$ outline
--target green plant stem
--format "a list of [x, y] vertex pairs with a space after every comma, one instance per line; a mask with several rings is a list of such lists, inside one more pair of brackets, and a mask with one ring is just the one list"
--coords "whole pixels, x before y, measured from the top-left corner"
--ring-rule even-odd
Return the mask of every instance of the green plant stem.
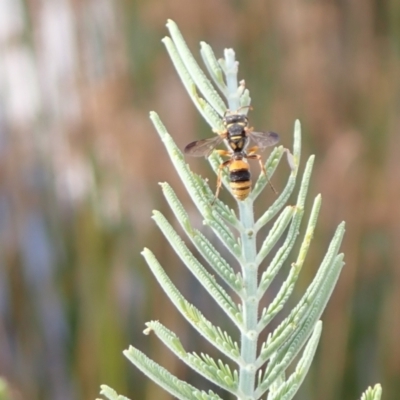
[[[259, 334], [257, 329], [258, 321], [258, 312], [259, 300], [257, 296], [258, 282], [258, 277], [256, 261], [257, 252], [256, 241], [256, 235], [253, 206], [253, 201], [250, 196], [244, 201], [238, 201], [239, 215], [242, 228], [240, 231], [240, 236], [242, 252], [242, 261], [241, 266], [243, 278], [243, 295], [241, 296], [243, 312], [243, 322], [244, 326], [241, 332], [241, 356], [242, 362], [239, 368], [239, 399], [253, 399], [255, 388], [257, 350], [258, 336]], [[238, 64], [235, 58], [235, 53], [231, 48], [225, 51], [225, 71], [227, 87], [227, 97], [229, 110], [234, 111], [239, 108], [239, 102], [241, 91], [239, 90], [237, 76], [238, 68]], [[249, 110], [242, 110], [245, 113]]]
[[247, 201], [238, 201], [240, 219], [243, 226], [241, 233], [242, 256], [244, 261], [242, 265], [242, 270], [244, 286], [244, 294], [242, 298], [244, 328], [241, 332], [241, 357], [244, 363], [240, 366], [239, 377], [239, 392], [246, 398], [253, 398], [256, 373], [255, 363], [257, 356], [257, 351], [258, 333], [257, 329], [258, 319], [258, 302], [257, 293], [258, 281], [256, 264], [255, 262], [257, 253], [256, 244], [256, 235], [254, 223], [253, 201], [248, 198]]

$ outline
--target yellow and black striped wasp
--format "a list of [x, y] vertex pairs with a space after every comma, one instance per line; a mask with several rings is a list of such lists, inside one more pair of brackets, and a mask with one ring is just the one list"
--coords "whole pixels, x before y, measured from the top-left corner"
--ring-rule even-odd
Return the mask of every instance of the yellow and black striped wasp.
[[[217, 198], [222, 184], [221, 179], [222, 170], [227, 167], [229, 171], [230, 188], [235, 198], [242, 201], [247, 198], [251, 190], [251, 174], [247, 160], [251, 159], [258, 160], [262, 172], [266, 177], [266, 172], [260, 155], [256, 153], [276, 144], [279, 140], [279, 134], [272, 132], [256, 132], [249, 126], [249, 122], [246, 115], [235, 112], [230, 112], [228, 109], [223, 118], [223, 122], [225, 129], [222, 131], [215, 131], [218, 135], [211, 138], [195, 141], [190, 143], [185, 147], [184, 152], [189, 155], [198, 157], [203, 156], [208, 157], [217, 146], [224, 142], [227, 144], [228, 150], [216, 150], [219, 155], [230, 159], [220, 164], [217, 179], [217, 186], [215, 196]], [[250, 138], [257, 145], [249, 148]]]

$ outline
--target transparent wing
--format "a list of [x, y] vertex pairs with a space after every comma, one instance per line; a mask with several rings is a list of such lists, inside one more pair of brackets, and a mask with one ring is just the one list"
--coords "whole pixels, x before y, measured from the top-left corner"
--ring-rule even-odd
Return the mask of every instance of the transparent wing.
[[260, 149], [260, 150], [264, 150], [267, 147], [273, 146], [279, 142], [279, 136], [277, 133], [273, 132], [257, 132], [253, 131], [249, 133], [249, 137], [255, 142]]
[[184, 153], [192, 156], [199, 157], [203, 156], [208, 157], [216, 146], [218, 146], [224, 139], [220, 136], [217, 136], [210, 138], [192, 142], [187, 145], [184, 149]]

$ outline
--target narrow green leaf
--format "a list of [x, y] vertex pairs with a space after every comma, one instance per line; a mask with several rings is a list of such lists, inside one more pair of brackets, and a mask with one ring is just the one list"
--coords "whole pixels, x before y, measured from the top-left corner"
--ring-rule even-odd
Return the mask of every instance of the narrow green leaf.
[[[259, 219], [256, 223], [255, 229], [258, 231], [276, 215], [286, 204], [289, 198], [292, 193], [295, 186], [298, 170], [298, 166], [300, 161], [301, 141], [301, 129], [300, 122], [297, 120], [295, 124], [294, 133], [293, 159], [294, 165], [291, 174], [284, 189], [272, 205], [268, 209]], [[309, 158], [307, 165], [311, 162]]]
[[187, 353], [182, 344], [178, 336], [173, 332], [168, 329], [164, 326], [158, 321], [150, 321], [146, 323], [146, 329], [142, 332], [146, 335], [148, 335], [153, 332], [154, 332], [158, 338], [164, 342], [170, 349], [173, 352], [180, 358], [185, 357]]
[[213, 345], [234, 361], [238, 362], [239, 353], [238, 346], [226, 332], [222, 332], [220, 328], [213, 326], [210, 321], [208, 321], [198, 309], [186, 300], [171, 281], [152, 252], [145, 248], [142, 253], [160, 285], [171, 300], [175, 306], [192, 326]]
[[309, 340], [305, 348], [302, 356], [297, 365], [295, 370], [284, 383], [282, 383], [278, 389], [270, 396], [268, 396], [268, 400], [291, 400], [295, 396], [309, 369], [312, 361], [314, 357], [320, 337], [322, 329], [322, 323], [320, 320], [315, 326], [312, 335]]
[[298, 353], [303, 347], [316, 328], [317, 322], [313, 323], [311, 327], [307, 326], [309, 321], [305, 321], [300, 327], [297, 335], [293, 337], [276, 353], [271, 358], [265, 370], [262, 382], [256, 390], [257, 398], [258, 398], [270, 388], [283, 371], [285, 371]]
[[[319, 286], [314, 286], [312, 294], [308, 296], [304, 295], [297, 305], [285, 319], [268, 338], [266, 343], [262, 347], [260, 355], [256, 364], [259, 368], [272, 356], [268, 367], [268, 371], [274, 370], [276, 364], [284, 365], [281, 360], [284, 356], [286, 365], [290, 363], [300, 350], [323, 311], [336, 283], [343, 265], [342, 255], [337, 255], [327, 270], [325, 270], [324, 280], [318, 282]], [[288, 354], [288, 348], [291, 348], [291, 354]]]
[[297, 199], [297, 203], [296, 201], [297, 206], [303, 208], [304, 206], [306, 197], [308, 190], [314, 162], [315, 157], [314, 156], [310, 156], [306, 165], [304, 172], [302, 181]]
[[221, 278], [238, 294], [243, 288], [243, 283], [241, 277], [235, 274], [235, 272], [207, 238], [198, 230], [192, 227], [188, 215], [169, 184], [163, 183], [161, 186], [166, 199], [178, 221], [199, 252], [208, 263]]
[[306, 256], [313, 234], [321, 203], [321, 196], [317, 196], [314, 202], [309, 221], [299, 253], [297, 261], [293, 263], [287, 278], [281, 286], [277, 294], [266, 310], [263, 310], [261, 319], [262, 321], [262, 326], [266, 326], [277, 314], [282, 309], [293, 290], [298, 278]]
[[[299, 229], [303, 214], [303, 210], [295, 207], [288, 233], [282, 246], [278, 250], [266, 270], [262, 273], [258, 290], [257, 296], [261, 298], [281, 268], [288, 257], [296, 241], [296, 239], [299, 233]], [[267, 312], [263, 311], [259, 324], [259, 329], [263, 330], [268, 322], [269, 317], [265, 317]]]
[[198, 390], [193, 386], [188, 384], [188, 383], [177, 378], [164, 368], [150, 359], [140, 351], [134, 347], [130, 346], [128, 350], [124, 350], [123, 354], [139, 369], [148, 377], [164, 389], [177, 398], [183, 400], [197, 400], [195, 393]]
[[210, 381], [222, 388], [235, 395], [238, 395], [238, 378], [237, 371], [232, 372], [229, 366], [223, 363], [219, 359], [217, 363], [213, 358], [206, 354], [202, 353], [200, 357], [197, 353], [188, 353], [188, 358], [187, 362], [191, 367]]
[[217, 112], [203, 99], [198, 95], [195, 82], [183, 62], [173, 41], [169, 37], [165, 37], [162, 41], [164, 43], [177, 72], [189, 95], [197, 109], [209, 125], [211, 128], [223, 131], [224, 127], [221, 119]]
[[226, 291], [222, 288], [194, 256], [189, 250], [183, 241], [171, 225], [161, 213], [157, 211], [153, 211], [153, 218], [164, 235], [182, 261], [202, 285], [219, 306], [236, 325], [241, 329], [242, 323], [241, 316], [236, 304]]
[[223, 72], [221, 67], [216, 58], [212, 49], [210, 45], [204, 42], [201, 42], [201, 55], [208, 71], [214, 82], [223, 94], [226, 95], [227, 93], [227, 88], [223, 76]]
[[195, 178], [205, 194], [208, 198], [212, 199], [212, 215], [215, 215], [221, 219], [228, 223], [237, 230], [241, 230], [241, 224], [236, 215], [235, 212], [224, 203], [217, 198], [215, 198], [215, 194], [205, 180], [195, 174]]
[[167, 26], [171, 35], [171, 37], [182, 60], [190, 75], [204, 96], [207, 102], [222, 116], [225, 112], [227, 107], [219, 95], [205, 75], [194, 58], [187, 45], [179, 29], [174, 21], [168, 20]]
[[225, 49], [224, 54], [224, 62], [220, 64], [225, 74], [226, 80], [227, 90], [228, 92], [226, 97], [229, 105], [229, 110], [234, 111], [238, 110], [240, 106], [240, 92], [238, 92], [238, 83], [237, 79], [238, 69], [238, 63], [235, 57], [235, 53], [233, 49]]
[[277, 219], [274, 224], [270, 230], [261, 247], [256, 259], [256, 264], [260, 265], [261, 263], [269, 253], [283, 234], [292, 218], [295, 212], [295, 208], [291, 206], [287, 206]]
[[[269, 285], [287, 258], [295, 243], [296, 238], [299, 232], [299, 229], [303, 213], [305, 199], [308, 188], [312, 170], [314, 158], [312, 155], [308, 161], [303, 176], [301, 186], [297, 201], [296, 207], [289, 230], [289, 231], [284, 243], [278, 251], [269, 266], [263, 274], [262, 274], [259, 287], [259, 294], [262, 295], [267, 289]], [[265, 321], [260, 321], [259, 325], [265, 327], [268, 322], [264, 320]]]
[[270, 154], [264, 166], [266, 170], [267, 175], [265, 175], [260, 171], [256, 182], [250, 196], [254, 200], [257, 198], [267, 185], [269, 179], [270, 181], [276, 169], [279, 164], [285, 149], [281, 146], [274, 148]]
[[201, 188], [194, 178], [194, 174], [191, 172], [190, 168], [186, 162], [182, 153], [168, 133], [165, 127], [158, 116], [155, 112], [151, 112], [150, 117], [166, 148], [173, 164], [188, 192], [199, 210], [203, 216], [210, 214], [211, 210], [211, 205], [209, 201], [205, 196]]
[[[301, 147], [301, 125], [299, 120], [295, 120], [294, 131], [294, 140], [293, 151], [293, 155], [295, 166], [296, 170], [297, 169], [300, 163]], [[291, 173], [295, 173], [294, 169]]]
[[238, 261], [241, 262], [241, 248], [233, 236], [232, 233], [223, 221], [222, 219], [218, 219], [216, 215], [211, 218], [205, 218], [204, 224], [212, 228], [213, 230], [221, 240], [225, 246]]
[[106, 385], [100, 385], [101, 389], [100, 394], [106, 397], [110, 400], [131, 400], [125, 396], [119, 395], [111, 388]]
[[382, 388], [380, 384], [377, 384], [373, 387], [375, 388], [368, 387], [368, 388], [364, 394], [362, 395], [361, 400], [381, 400]]
[[198, 178], [191, 172], [189, 167], [185, 161], [182, 153], [176, 145], [159, 118], [155, 112], [151, 112], [150, 117], [168, 152], [173, 164], [193, 201], [200, 212], [205, 219], [205, 223], [211, 227], [227, 248], [236, 257], [240, 257], [241, 253], [240, 249], [235, 240], [232, 234], [226, 226], [222, 218], [218, 218], [213, 211], [212, 200], [207, 197], [202, 185], [198, 184]]
[[309, 249], [310, 244], [313, 237], [315, 228], [321, 205], [321, 195], [318, 195], [315, 199], [311, 212], [308, 224], [300, 249], [298, 257], [295, 263], [296, 270], [301, 270], [303, 264]]
[[277, 352], [280, 347], [295, 333], [297, 326], [294, 322], [290, 324], [280, 324], [273, 332], [269, 334], [267, 340], [263, 344], [261, 348], [260, 354], [257, 361], [257, 365], [262, 366], [273, 354]]
[[[345, 230], [345, 225], [343, 221], [338, 227], [332, 240], [330, 244], [327, 252], [321, 264], [315, 277], [312, 282], [309, 286], [306, 292], [303, 296], [302, 300], [304, 304], [308, 304], [310, 300], [315, 294], [320, 292], [321, 288], [326, 281], [327, 276], [331, 273], [331, 269], [335, 266], [336, 263], [342, 263], [343, 255], [338, 254], [339, 249], [342, 241]], [[331, 292], [334, 288], [329, 286], [325, 289]]]
[[185, 351], [178, 337], [173, 332], [169, 330], [157, 321], [151, 321], [146, 324], [147, 328], [145, 333], [154, 332], [159, 339], [178, 357], [183, 361], [191, 368], [218, 386], [234, 394], [237, 394], [237, 372], [235, 379], [235, 374], [230, 370], [229, 366], [219, 363], [218, 364], [209, 356], [204, 354], [200, 357], [195, 353], [189, 353]]
[[251, 99], [249, 90], [247, 89], [245, 89], [242, 94], [239, 101], [240, 101], [240, 107], [249, 107], [251, 103]]
[[272, 396], [274, 395], [281, 385], [285, 382], [286, 378], [285, 374], [283, 371], [282, 373], [278, 375], [278, 376], [274, 381], [269, 387], [269, 391], [267, 396], [267, 400]]

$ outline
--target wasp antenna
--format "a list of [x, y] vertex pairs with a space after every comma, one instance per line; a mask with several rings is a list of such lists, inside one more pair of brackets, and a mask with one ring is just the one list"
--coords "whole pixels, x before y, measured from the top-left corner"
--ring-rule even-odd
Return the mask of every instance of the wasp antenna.
[[253, 110], [253, 107], [250, 105], [245, 105], [247, 106], [242, 106], [235, 112], [239, 112], [241, 109], [248, 108], [249, 110]]

